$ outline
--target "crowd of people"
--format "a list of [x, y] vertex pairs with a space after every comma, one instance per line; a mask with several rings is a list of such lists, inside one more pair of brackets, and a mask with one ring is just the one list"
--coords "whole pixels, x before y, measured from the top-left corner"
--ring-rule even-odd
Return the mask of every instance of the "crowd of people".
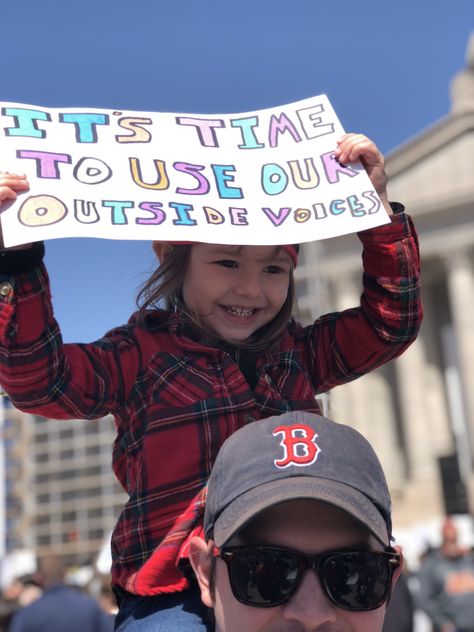
[[474, 632], [474, 547], [471, 533], [469, 544], [460, 544], [459, 529], [454, 518], [448, 516], [441, 522], [439, 544], [429, 544], [426, 549], [420, 552], [419, 563], [415, 571], [406, 569], [396, 586], [389, 605], [383, 632]]

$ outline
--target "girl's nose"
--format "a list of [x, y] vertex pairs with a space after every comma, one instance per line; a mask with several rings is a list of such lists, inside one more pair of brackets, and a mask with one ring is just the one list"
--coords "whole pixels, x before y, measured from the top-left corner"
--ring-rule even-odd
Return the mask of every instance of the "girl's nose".
[[240, 296], [244, 296], [250, 298], [260, 298], [263, 293], [263, 289], [262, 285], [261, 280], [258, 275], [252, 274], [242, 274], [239, 278], [236, 284], [234, 289], [236, 294]]

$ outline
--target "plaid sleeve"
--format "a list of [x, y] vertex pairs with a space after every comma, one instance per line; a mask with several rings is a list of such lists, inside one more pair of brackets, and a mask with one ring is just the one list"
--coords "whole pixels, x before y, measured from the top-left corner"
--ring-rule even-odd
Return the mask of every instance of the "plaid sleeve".
[[363, 245], [363, 290], [360, 306], [345, 311], [328, 314], [318, 319], [310, 330], [309, 350], [310, 356], [309, 361], [313, 369], [317, 391], [324, 392], [335, 386], [355, 379], [398, 356], [416, 339], [421, 323], [423, 313], [420, 292], [420, 260], [417, 234], [409, 215], [401, 213], [392, 216], [392, 223], [358, 233]]
[[117, 340], [86, 345], [74, 344], [63, 344], [59, 327], [54, 317], [50, 294], [49, 280], [44, 264], [9, 278], [2, 274], [0, 288], [0, 382], [12, 401], [19, 409], [58, 419], [75, 418], [89, 419], [102, 417], [116, 407], [126, 388], [122, 368], [123, 355], [131, 383], [133, 379], [133, 373], [139, 362], [133, 345]]

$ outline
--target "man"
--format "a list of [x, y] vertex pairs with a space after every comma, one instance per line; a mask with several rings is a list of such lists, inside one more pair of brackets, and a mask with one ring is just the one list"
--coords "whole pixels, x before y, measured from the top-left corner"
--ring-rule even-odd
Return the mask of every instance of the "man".
[[106, 615], [95, 600], [76, 589], [67, 586], [64, 582], [65, 569], [60, 558], [54, 555], [46, 555], [38, 559], [38, 579], [44, 590], [42, 596], [30, 605], [19, 610], [13, 617], [8, 632], [113, 632], [113, 623]]
[[440, 549], [431, 553], [425, 558], [418, 575], [419, 585], [417, 596], [419, 608], [426, 612], [432, 621], [435, 632], [474, 632], [474, 556], [472, 552], [460, 546], [458, 539], [458, 533], [455, 523], [448, 517], [442, 527], [442, 541]]
[[303, 412], [291, 412], [250, 424], [231, 435], [221, 448], [210, 477], [204, 523], [205, 539], [195, 537], [190, 544], [190, 555], [204, 604], [213, 609], [217, 632], [381, 632], [387, 600], [400, 572], [401, 555], [391, 547], [391, 502], [382, 468], [369, 443], [355, 430], [317, 415]]

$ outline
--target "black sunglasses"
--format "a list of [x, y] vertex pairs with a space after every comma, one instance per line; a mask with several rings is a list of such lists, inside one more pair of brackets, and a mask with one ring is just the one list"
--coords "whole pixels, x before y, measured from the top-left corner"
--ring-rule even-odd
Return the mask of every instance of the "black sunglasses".
[[390, 547], [381, 552], [363, 551], [333, 551], [310, 556], [291, 549], [272, 546], [231, 546], [222, 548], [217, 555], [226, 563], [232, 592], [237, 600], [245, 605], [263, 608], [275, 607], [288, 601], [300, 586], [305, 570], [314, 569], [329, 600], [339, 608], [351, 611], [366, 611], [373, 610], [381, 606], [389, 597], [393, 572], [400, 564], [400, 555]]

